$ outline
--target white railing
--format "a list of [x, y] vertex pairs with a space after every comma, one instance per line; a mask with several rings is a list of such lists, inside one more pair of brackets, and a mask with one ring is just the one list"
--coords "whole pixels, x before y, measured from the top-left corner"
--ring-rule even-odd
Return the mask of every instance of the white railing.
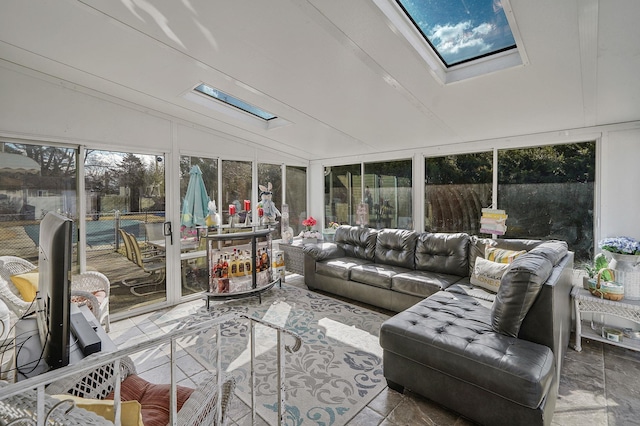
[[[217, 343], [220, 343], [221, 324], [231, 321], [237, 322], [244, 320], [250, 321], [250, 342], [251, 358], [249, 384], [251, 396], [252, 424], [256, 424], [255, 389], [255, 372], [254, 368], [255, 354], [255, 325], [259, 324], [277, 330], [278, 405], [278, 414], [279, 424], [284, 424], [285, 387], [284, 382], [285, 352], [297, 352], [301, 346], [301, 338], [295, 333], [274, 324], [239, 314], [229, 314], [172, 331], [162, 336], [150, 339], [122, 349], [107, 353], [98, 353], [84, 359], [76, 364], [55, 370], [6, 386], [0, 386], [0, 401], [35, 389], [37, 397], [36, 407], [32, 407], [35, 420], [28, 418], [19, 420], [26, 423], [30, 422], [42, 426], [52, 411], [64, 404], [57, 404], [46, 413], [45, 406], [45, 387], [51, 383], [102, 367], [108, 364], [114, 363], [114, 399], [115, 425], [120, 426], [121, 409], [120, 404], [121, 360], [133, 354], [165, 344], [170, 344], [170, 374], [171, 382], [170, 405], [170, 425], [177, 425], [177, 409], [175, 372], [176, 352], [176, 340], [216, 328]], [[223, 348], [217, 344], [216, 351], [217, 391], [221, 394], [223, 382], [222, 357]], [[221, 398], [217, 397], [217, 424], [221, 423]], [[285, 344], [284, 334], [292, 336], [295, 342], [291, 347]]]

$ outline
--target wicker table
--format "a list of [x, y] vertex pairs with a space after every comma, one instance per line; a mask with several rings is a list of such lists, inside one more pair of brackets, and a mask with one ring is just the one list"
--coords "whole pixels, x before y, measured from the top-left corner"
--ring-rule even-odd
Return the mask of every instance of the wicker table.
[[594, 340], [603, 342], [633, 350], [640, 351], [640, 340], [626, 337], [622, 337], [620, 341], [609, 340], [602, 333], [600, 328], [598, 333], [594, 327], [592, 319], [590, 326], [586, 323], [583, 331], [582, 314], [586, 312], [595, 313], [599, 313], [605, 315], [611, 315], [631, 321], [640, 325], [640, 301], [623, 299], [622, 301], [612, 301], [595, 297], [588, 290], [577, 286], [572, 289], [571, 295], [574, 303], [576, 318], [576, 337], [574, 349], [581, 352], [581, 337], [583, 336]]
[[279, 246], [280, 250], [282, 250], [284, 254], [285, 268], [287, 271], [302, 275], [304, 275], [304, 253], [303, 249], [305, 245], [302, 240], [295, 240], [290, 244], [284, 243], [280, 243]]

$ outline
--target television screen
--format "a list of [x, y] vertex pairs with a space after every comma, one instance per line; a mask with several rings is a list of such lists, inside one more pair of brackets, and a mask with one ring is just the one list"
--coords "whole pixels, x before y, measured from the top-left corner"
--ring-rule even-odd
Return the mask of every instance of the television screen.
[[70, 318], [70, 281], [72, 250], [72, 232], [73, 224], [72, 220], [56, 213], [48, 212], [40, 223], [38, 273], [39, 271], [38, 325], [43, 351], [43, 357], [50, 369], [54, 369], [66, 366], [69, 362]]

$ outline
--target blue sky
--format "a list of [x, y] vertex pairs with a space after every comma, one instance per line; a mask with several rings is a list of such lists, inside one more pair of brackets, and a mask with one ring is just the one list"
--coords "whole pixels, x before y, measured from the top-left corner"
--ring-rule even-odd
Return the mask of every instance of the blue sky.
[[514, 39], [504, 13], [500, 0], [396, 0], [407, 11], [423, 33], [437, 50], [447, 64], [450, 65], [490, 53], [515, 45]]

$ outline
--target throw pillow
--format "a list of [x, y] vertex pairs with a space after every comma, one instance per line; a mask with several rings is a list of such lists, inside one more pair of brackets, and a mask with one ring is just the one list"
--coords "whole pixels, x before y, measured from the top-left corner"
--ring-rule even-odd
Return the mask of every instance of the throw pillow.
[[490, 291], [496, 294], [499, 289], [502, 277], [508, 268], [510, 264], [490, 261], [479, 257], [476, 260], [472, 275], [471, 275], [470, 280], [471, 284], [477, 285]]
[[495, 262], [502, 263], [511, 263], [516, 258], [521, 255], [526, 253], [526, 250], [515, 251], [513, 250], [508, 250], [495, 247], [486, 247], [485, 252], [485, 259]]
[[[170, 396], [171, 384], [155, 384], [148, 381], [137, 375], [133, 374], [126, 377], [121, 384], [121, 401], [128, 401], [135, 400], [140, 403], [141, 407], [142, 418], [145, 426], [165, 426], [169, 423], [170, 411]], [[177, 386], [177, 411], [179, 411], [192, 394], [194, 389], [183, 386]], [[107, 396], [107, 399], [113, 399], [113, 392]]]
[[38, 272], [31, 272], [27, 273], [10, 276], [12, 282], [19, 291], [22, 298], [25, 302], [33, 302], [37, 296], [39, 276]]
[[[76, 407], [90, 411], [112, 422], [115, 420], [114, 413], [114, 400], [104, 400], [83, 398], [66, 394], [52, 396], [59, 400], [73, 400]], [[122, 426], [144, 426], [141, 414], [141, 404], [137, 401], [125, 401], [121, 403], [121, 422]]]

